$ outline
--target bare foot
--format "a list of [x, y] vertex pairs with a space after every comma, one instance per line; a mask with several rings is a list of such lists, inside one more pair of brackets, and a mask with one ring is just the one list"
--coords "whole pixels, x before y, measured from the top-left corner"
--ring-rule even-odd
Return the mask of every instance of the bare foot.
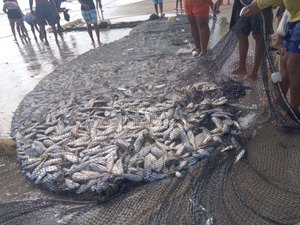
[[203, 56], [207, 55], [207, 51], [201, 51], [201, 54], [200, 52], [199, 56]]
[[244, 67], [239, 66], [239, 67], [232, 71], [232, 74], [239, 75], [247, 74], [247, 69]]

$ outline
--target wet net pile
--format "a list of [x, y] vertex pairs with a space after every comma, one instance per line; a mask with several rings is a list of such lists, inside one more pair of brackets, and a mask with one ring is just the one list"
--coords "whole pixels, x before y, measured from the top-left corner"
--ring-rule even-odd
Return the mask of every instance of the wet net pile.
[[[133, 40], [125, 40], [132, 45], [114, 44], [122, 46], [128, 60], [123, 62], [118, 59], [109, 59], [101, 63], [101, 72], [97, 63], [88, 67], [79, 61], [75, 66], [57, 75], [57, 81], [44, 80], [19, 107], [13, 122], [13, 131], [17, 144], [18, 158], [23, 173], [34, 183], [53, 192], [100, 201], [100, 204], [82, 202], [60, 201], [59, 196], [54, 200], [25, 201], [2, 204], [0, 209], [0, 223], [12, 224], [38, 221], [44, 224], [62, 223], [71, 224], [294, 224], [300, 221], [299, 164], [300, 153], [297, 149], [299, 138], [297, 133], [286, 134], [283, 126], [290, 131], [299, 131], [298, 118], [290, 118], [287, 114], [289, 107], [278, 83], [271, 82], [269, 78], [278, 68], [271, 53], [267, 51], [270, 40], [265, 36], [265, 49], [258, 79], [250, 83], [241, 82], [241, 78], [232, 74], [232, 70], [239, 58], [237, 45], [241, 28], [245, 26], [244, 18], [218, 42], [206, 57], [187, 60], [174, 54], [178, 49], [183, 47], [189, 31], [182, 32], [187, 26], [187, 21], [182, 18], [174, 23], [158, 22], [144, 24], [133, 33], [142, 43], [137, 43], [139, 54], [135, 54]], [[154, 47], [157, 36], [163, 36], [159, 41], [171, 47], [167, 49], [158, 48], [159, 54], [155, 54], [155, 48], [143, 48], [149, 41]], [[252, 66], [254, 42], [250, 41], [247, 65]], [[53, 93], [54, 90], [63, 90], [62, 93]], [[50, 95], [45, 99], [41, 92]], [[163, 40], [167, 32], [169, 39]], [[130, 66], [136, 71], [129, 71]], [[110, 60], [119, 61], [114, 64]]]

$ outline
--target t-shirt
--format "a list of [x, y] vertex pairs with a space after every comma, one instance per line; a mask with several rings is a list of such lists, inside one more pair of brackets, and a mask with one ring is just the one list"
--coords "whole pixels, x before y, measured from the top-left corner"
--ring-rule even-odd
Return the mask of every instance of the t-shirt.
[[289, 22], [293, 22], [300, 21], [300, 1], [298, 0], [257, 0], [258, 7], [261, 9], [268, 8], [266, 7], [273, 6], [281, 4], [284, 4], [285, 8], [288, 10], [291, 15]]
[[18, 4], [14, 1], [5, 1], [4, 4], [5, 8], [9, 10], [12, 9], [18, 9], [19, 8]]
[[82, 3], [89, 5], [89, 9], [87, 10], [81, 5], [81, 10], [85, 11], [92, 10], [90, 9], [95, 9], [95, 5], [93, 1], [94, 0], [81, 0]]

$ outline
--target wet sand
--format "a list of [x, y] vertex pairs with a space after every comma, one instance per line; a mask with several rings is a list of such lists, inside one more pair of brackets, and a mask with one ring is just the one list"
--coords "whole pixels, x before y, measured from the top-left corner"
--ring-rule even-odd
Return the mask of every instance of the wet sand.
[[[12, 116], [18, 105], [25, 95], [33, 89], [40, 80], [59, 66], [94, 48], [91, 44], [90, 40], [86, 31], [82, 32], [65, 32], [59, 39], [60, 41], [58, 45], [55, 42], [52, 34], [48, 34], [50, 45], [45, 47], [40, 41], [36, 42], [32, 37], [30, 43], [23, 42], [19, 41], [15, 43], [11, 37], [1, 39], [2, 52], [0, 56], [0, 93], [0, 119], [1, 123], [0, 128], [0, 137], [8, 138], [10, 135], [10, 125]], [[104, 14], [107, 19], [112, 18], [111, 22], [126, 21], [136, 19], [147, 19], [149, 15], [142, 17], [138, 15], [144, 15], [148, 13], [152, 13], [152, 5], [145, 1], [128, 5], [124, 5], [117, 8], [106, 8]], [[120, 29], [118, 30], [103, 30], [100, 32], [102, 42], [106, 44], [128, 35], [131, 29]], [[173, 7], [167, 5], [173, 1], [166, 1], [165, 7], [166, 11], [171, 12]], [[138, 16], [140, 17], [128, 18], [132, 16]], [[32, 36], [31, 31], [29, 31], [30, 38]]]
[[[10, 126], [12, 117], [14, 112], [25, 95], [31, 91], [39, 82], [43, 78], [48, 74], [60, 66], [95, 47], [91, 43], [86, 31], [80, 32], [64, 32], [59, 39], [59, 43], [56, 44], [52, 34], [48, 34], [50, 45], [45, 47], [40, 41], [36, 42], [32, 37], [31, 43], [21, 42], [14, 43], [10, 37], [1, 40], [1, 46], [3, 46], [3, 50], [0, 56], [0, 72], [2, 75], [0, 78], [0, 90], [2, 94], [0, 97], [0, 119], [1, 123], [0, 130], [0, 138], [10, 138]], [[150, 14], [154, 12], [152, 1], [143, 1], [135, 3], [121, 6], [117, 8], [106, 8], [104, 13], [105, 17], [113, 23], [124, 21], [143, 20], [148, 19]], [[216, 42], [227, 30], [227, 26], [220, 26], [220, 24], [226, 24], [226, 18], [229, 19], [232, 5], [223, 5], [220, 12], [219, 19], [222, 23], [217, 23], [213, 24], [211, 19], [210, 26], [212, 31], [211, 44]], [[128, 35], [131, 29], [127, 28], [126, 29], [108, 30], [110, 29], [100, 30], [101, 41], [106, 44]], [[164, 10], [167, 16], [175, 16], [175, 2], [171, 0], [166, 0], [164, 3]], [[94, 60], [90, 59], [91, 63]]]

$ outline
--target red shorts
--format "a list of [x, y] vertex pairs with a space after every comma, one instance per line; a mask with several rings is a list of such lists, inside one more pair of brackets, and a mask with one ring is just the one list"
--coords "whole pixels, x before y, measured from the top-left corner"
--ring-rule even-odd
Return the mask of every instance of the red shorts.
[[208, 17], [209, 15], [209, 11], [211, 3], [211, 0], [185, 0], [184, 5], [185, 10], [185, 14], [188, 16], [203, 17]]

